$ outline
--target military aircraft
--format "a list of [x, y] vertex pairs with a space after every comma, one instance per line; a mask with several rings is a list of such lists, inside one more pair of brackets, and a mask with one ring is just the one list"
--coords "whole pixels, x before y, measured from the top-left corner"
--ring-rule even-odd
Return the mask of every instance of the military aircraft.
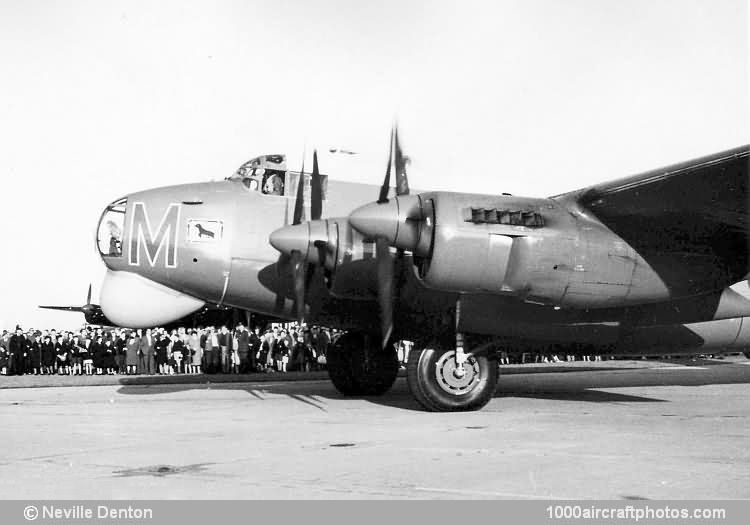
[[478, 410], [491, 399], [498, 381], [497, 352], [528, 344], [570, 343], [591, 345], [613, 351], [656, 354], [695, 353], [750, 346], [750, 302], [729, 287], [748, 278], [748, 167], [750, 147], [746, 146], [548, 198], [410, 190], [406, 174], [407, 160], [393, 129], [384, 182], [379, 186], [337, 181], [320, 172], [316, 151], [311, 172], [291, 170], [284, 155], [265, 155], [249, 161], [226, 180], [164, 187], [133, 193], [107, 205], [100, 219], [96, 243], [107, 270], [101, 290], [101, 309], [109, 320], [121, 326], [144, 327], [171, 322], [211, 304], [239, 308], [282, 319], [301, 319], [347, 331], [328, 352], [328, 369], [333, 384], [344, 395], [378, 395], [389, 391], [399, 370], [393, 342], [404, 339], [416, 342], [408, 357], [407, 380], [412, 394], [427, 411]]

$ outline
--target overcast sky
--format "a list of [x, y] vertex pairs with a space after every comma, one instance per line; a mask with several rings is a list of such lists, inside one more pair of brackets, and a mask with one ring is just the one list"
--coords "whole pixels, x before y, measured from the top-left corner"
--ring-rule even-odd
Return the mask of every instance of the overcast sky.
[[367, 162], [341, 176], [352, 181], [381, 182], [391, 120], [398, 115], [405, 149], [412, 158], [411, 187], [546, 196], [748, 143], [748, 4], [746, 0], [583, 0], [401, 1], [307, 0], [173, 2], [1, 0], [0, 5], [0, 239], [0, 327], [78, 327], [83, 316], [36, 310], [38, 304], [82, 304], [90, 281], [96, 298], [104, 268], [94, 250], [94, 229], [102, 208], [117, 197], [148, 187], [224, 178], [248, 158], [262, 154], [334, 146], [361, 152], [361, 159], [378, 159], [376, 171]]

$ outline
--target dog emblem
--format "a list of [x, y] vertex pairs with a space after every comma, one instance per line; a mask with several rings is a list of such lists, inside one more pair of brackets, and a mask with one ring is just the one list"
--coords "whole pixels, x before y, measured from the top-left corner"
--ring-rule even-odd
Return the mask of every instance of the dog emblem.
[[201, 238], [207, 237], [212, 239], [215, 238], [215, 234], [211, 231], [206, 229], [200, 224], [195, 225], [198, 231], [198, 237]]
[[219, 242], [223, 235], [223, 221], [200, 219], [192, 219], [188, 221], [188, 241], [196, 243], [212, 243]]

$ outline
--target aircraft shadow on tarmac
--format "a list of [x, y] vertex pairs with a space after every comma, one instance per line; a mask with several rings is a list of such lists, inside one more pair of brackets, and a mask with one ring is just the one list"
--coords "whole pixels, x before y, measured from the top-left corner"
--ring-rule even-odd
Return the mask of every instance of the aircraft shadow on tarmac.
[[[637, 367], [568, 367], [564, 366], [545, 368], [541, 374], [538, 369], [523, 373], [514, 368], [507, 374], [502, 374], [495, 398], [514, 397], [601, 403], [649, 403], [668, 402], [663, 399], [608, 391], [607, 389], [672, 386], [693, 387], [724, 384], [750, 384], [750, 367], [714, 361], [706, 362], [698, 361], [689, 366], [647, 368]], [[264, 401], [270, 396], [285, 396], [323, 411], [327, 411], [328, 401], [344, 399], [327, 380], [303, 381], [269, 381], [255, 382], [251, 375], [246, 382], [229, 381], [213, 382], [214, 376], [202, 376], [197, 382], [182, 384], [165, 384], [158, 382], [160, 378], [146, 377], [122, 378], [123, 385], [117, 393], [128, 395], [158, 395], [193, 390], [243, 390], [258, 401]], [[382, 396], [353, 398], [380, 405], [407, 410], [423, 411], [409, 392], [405, 380], [400, 378], [389, 393]]]

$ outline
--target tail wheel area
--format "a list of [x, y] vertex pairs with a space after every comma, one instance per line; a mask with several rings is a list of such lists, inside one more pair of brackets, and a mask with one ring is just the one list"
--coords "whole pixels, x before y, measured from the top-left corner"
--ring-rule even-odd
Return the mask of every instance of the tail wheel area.
[[462, 368], [457, 365], [455, 350], [435, 347], [422, 350], [414, 348], [409, 354], [407, 365], [407, 379], [410, 390], [419, 403], [428, 410], [442, 412], [479, 410], [491, 400], [497, 385], [499, 372], [497, 363], [486, 355], [469, 355]]
[[336, 389], [343, 394], [348, 396], [371, 395], [381, 395], [387, 392], [395, 382], [399, 368], [397, 353], [390, 343], [385, 349], [381, 349], [379, 338], [364, 333], [350, 332], [341, 336], [336, 343], [329, 348], [327, 356], [327, 366], [330, 378]]

